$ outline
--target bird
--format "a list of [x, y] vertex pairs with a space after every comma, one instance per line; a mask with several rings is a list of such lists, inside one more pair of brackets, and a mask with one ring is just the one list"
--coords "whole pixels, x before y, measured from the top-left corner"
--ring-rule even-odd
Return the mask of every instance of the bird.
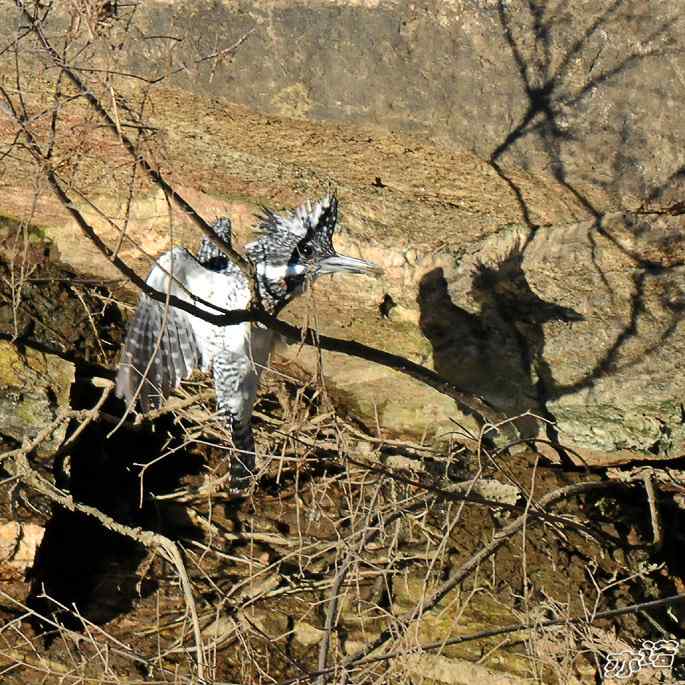
[[[212, 373], [218, 414], [230, 431], [234, 448], [230, 466], [230, 489], [239, 493], [246, 489], [255, 470], [255, 447], [251, 418], [261, 372], [267, 365], [278, 335], [258, 321], [222, 326], [214, 324], [142, 293], [126, 334], [116, 378], [116, 394], [131, 407], [137, 399], [144, 414], [158, 407], [196, 369]], [[265, 310], [275, 316], [321, 275], [341, 273], [380, 275], [383, 270], [372, 262], [338, 254], [333, 245], [333, 236], [338, 223], [338, 199], [331, 192], [314, 203], [308, 202], [281, 214], [262, 206], [258, 219], [258, 238], [245, 246], [245, 255], [253, 266], [256, 291]], [[146, 282], [149, 287], [165, 295], [172, 295], [210, 313], [218, 313], [210, 305], [227, 310], [249, 309], [252, 296], [248, 276], [205, 235], [196, 256], [178, 245], [162, 255], [151, 270]], [[231, 219], [222, 216], [211, 225], [215, 235], [231, 247]]]

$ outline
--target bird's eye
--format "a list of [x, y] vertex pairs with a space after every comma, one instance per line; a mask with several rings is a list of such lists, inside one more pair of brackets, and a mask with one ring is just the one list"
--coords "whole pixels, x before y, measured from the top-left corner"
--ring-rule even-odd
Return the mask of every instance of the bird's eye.
[[313, 249], [311, 245], [307, 244], [306, 244], [299, 248], [300, 253], [303, 257], [307, 258], [311, 257], [313, 253]]

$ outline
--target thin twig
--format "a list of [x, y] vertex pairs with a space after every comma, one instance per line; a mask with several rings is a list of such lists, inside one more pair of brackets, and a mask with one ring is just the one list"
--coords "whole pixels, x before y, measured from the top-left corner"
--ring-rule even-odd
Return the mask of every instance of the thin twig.
[[[406, 627], [429, 611], [436, 607], [441, 600], [476, 569], [483, 561], [492, 555], [526, 524], [530, 526], [542, 519], [535, 510], [522, 515], [503, 528], [491, 542], [484, 546], [451, 574], [449, 578], [436, 590], [420, 611], [415, 608], [396, 618], [397, 625]], [[576, 495], [613, 486], [613, 483], [606, 481], [594, 481], [580, 483], [560, 488], [546, 495], [539, 500], [538, 505], [541, 508]], [[343, 660], [343, 665], [347, 668], [354, 665], [384, 645], [394, 634], [389, 630], [384, 630], [380, 636], [353, 654]]]
[[[100, 100], [70, 66], [66, 64], [45, 35], [39, 23], [27, 9], [23, 0], [15, 0], [16, 5], [29, 25], [53, 64], [61, 69], [66, 76], [85, 98], [143, 170], [201, 230], [206, 237], [219, 249], [233, 260], [248, 278], [249, 283], [255, 282], [253, 266], [241, 255], [217, 236], [210, 226], [195, 210], [190, 203], [183, 198], [144, 157], [130, 138], [126, 136]], [[254, 297], [252, 302], [259, 302], [258, 297]]]
[[643, 474], [643, 481], [648, 501], [653, 538], [653, 546], [658, 549], [663, 544], [663, 535], [660, 516], [657, 502], [655, 489], [651, 471], [648, 471]]
[[[380, 655], [364, 657], [355, 663], [360, 666], [405, 657], [429, 651], [438, 650], [451, 645], [460, 645], [465, 643], [528, 630], [540, 630], [560, 626], [581, 625], [598, 621], [604, 619], [611, 618], [676, 604], [685, 601], [685, 592], [659, 599], [635, 604], [624, 607], [597, 612], [589, 616], [581, 616], [515, 624], [481, 631], [468, 635], [460, 636], [427, 643], [422, 643], [413, 648], [409, 647], [391, 651]], [[335, 667], [329, 667], [323, 671], [319, 671], [279, 682], [278, 685], [295, 685], [306, 682], [316, 677], [332, 673]], [[217, 682], [213, 685], [227, 685], [229, 684]]]
[[[336, 620], [341, 588], [357, 555], [353, 547], [351, 548], [336, 574], [331, 590], [329, 602], [326, 611], [326, 616], [324, 628], [324, 636], [320, 645], [318, 667], [320, 672], [326, 672], [326, 667], [329, 647], [332, 633]], [[359, 544], [358, 553], [362, 552], [364, 547], [378, 534], [381, 529], [380, 525], [370, 526], [371, 513], [384, 482], [381, 478], [374, 493], [362, 528], [365, 532]], [[324, 685], [325, 681], [323, 676], [318, 680], [319, 685]]]

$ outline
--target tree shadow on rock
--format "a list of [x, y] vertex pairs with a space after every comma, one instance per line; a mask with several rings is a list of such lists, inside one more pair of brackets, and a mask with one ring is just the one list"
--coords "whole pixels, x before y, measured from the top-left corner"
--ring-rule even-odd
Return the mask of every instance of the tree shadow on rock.
[[[536, 228], [522, 191], [503, 167], [507, 153], [518, 166], [547, 168], [555, 180], [574, 195], [582, 207], [594, 217], [597, 211], [590, 198], [576, 188], [579, 183], [604, 189], [611, 201], [622, 204], [622, 196], [635, 194], [657, 200], [664, 192], [653, 187], [653, 180], [644, 177], [643, 160], [636, 156], [634, 149], [650, 153], [644, 130], [630, 122], [635, 118], [628, 97], [621, 100], [603, 126], [590, 126], [591, 104], [606, 96], [605, 90], [649, 59], [657, 65], [659, 60], [674, 58], [682, 54], [675, 27], [681, 17], [664, 7], [664, 14], [653, 12], [648, 3], [626, 0], [598, 3], [583, 21], [570, 22], [565, 1], [557, 4], [531, 0], [521, 8], [518, 22], [505, 1], [498, 0], [498, 15], [504, 38], [510, 49], [521, 87], [527, 99], [527, 107], [518, 121], [491, 153], [490, 162], [518, 199], [524, 219], [529, 227]], [[612, 32], [625, 31], [629, 29], [636, 32], [635, 49], [617, 53], [610, 46]], [[667, 98], [661, 78], [654, 78], [641, 84], [646, 98]], [[612, 160], [602, 172], [594, 173], [597, 159]], [[570, 185], [568, 164], [574, 168], [578, 183]], [[680, 179], [682, 168], [671, 174], [669, 185]], [[620, 151], [611, 157], [616, 138], [620, 139]], [[599, 145], [608, 150], [610, 155], [595, 155]], [[587, 131], [603, 140], [587, 140]], [[604, 177], [608, 171], [614, 176], [608, 184]], [[586, 168], [576, 168], [587, 157]], [[580, 77], [578, 71], [584, 64], [585, 70]], [[535, 159], [538, 152], [547, 160]]]
[[[551, 321], [578, 322], [584, 318], [574, 310], [540, 298], [531, 289], [522, 267], [523, 253], [520, 244], [515, 244], [509, 253], [495, 265], [478, 264], [472, 273], [471, 296], [480, 310], [476, 314], [454, 304], [442, 269], [438, 268], [424, 274], [419, 285], [420, 328], [432, 345], [435, 371], [458, 386], [481, 396], [508, 416], [518, 416], [529, 411], [546, 418], [544, 385], [551, 377], [551, 371], [544, 359], [544, 324]], [[522, 438], [535, 438], [540, 432], [540, 422], [533, 416], [521, 416], [514, 422]]]
[[[664, 323], [662, 335], [640, 355], [622, 360], [629, 342], [638, 336], [639, 323], [646, 313], [645, 292], [647, 279], [661, 277], [664, 290], [678, 290], [667, 274], [685, 263], [676, 247], [655, 239], [654, 221], [663, 216], [679, 216], [685, 209], [680, 200], [685, 167], [678, 165], [663, 181], [645, 176], [643, 167], [650, 159], [640, 159], [640, 153], [651, 158], [644, 127], [637, 125], [630, 109], [618, 109], [601, 131], [604, 168], [600, 173], [589, 161], [584, 169], [579, 162], [588, 151], [586, 136], [591, 100], [603, 97], [604, 89], [645, 61], [672, 58], [683, 54], [675, 28], [680, 17], [665, 9], [663, 15], [651, 12], [648, 4], [627, 0], [614, 0], [597, 6], [596, 15], [583, 26], [571, 24], [565, 19], [566, 2], [554, 4], [530, 0], [521, 13], [529, 20], [516, 23], [506, 1], [498, 0], [498, 17], [528, 103], [522, 116], [490, 154], [490, 164], [509, 187], [516, 198], [529, 233], [528, 242], [532, 242], [541, 226], [535, 222], [523, 190], [507, 170], [507, 159], [524, 168], [541, 166], [534, 161], [539, 150], [558, 190], [573, 198], [588, 220], [587, 237], [590, 244], [589, 258], [611, 300], [616, 295], [600, 263], [603, 239], [632, 262], [630, 302], [623, 328], [580, 378], [565, 385], [557, 384], [541, 357], [534, 363], [544, 381], [544, 395], [550, 401], [594, 386], [600, 378], [626, 370], [657, 350], [674, 332], [682, 316], [678, 309], [679, 293], [673, 295], [677, 308], [665, 304], [671, 318]], [[642, 37], [637, 48], [618, 54], [608, 49], [609, 29], [617, 30], [630, 25]], [[666, 96], [659, 78], [642, 84], [646, 93], [655, 98]], [[623, 218], [624, 228], [619, 231], [612, 230], [610, 206]], [[575, 66], [589, 60], [593, 67], [579, 79], [572, 77]], [[679, 229], [672, 242], [682, 241], [682, 233]]]

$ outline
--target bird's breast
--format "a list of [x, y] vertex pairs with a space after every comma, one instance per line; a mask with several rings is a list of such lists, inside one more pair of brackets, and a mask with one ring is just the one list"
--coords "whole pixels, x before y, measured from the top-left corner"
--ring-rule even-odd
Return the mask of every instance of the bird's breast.
[[250, 341], [251, 355], [254, 362], [258, 369], [269, 366], [269, 358], [273, 348], [275, 337], [273, 332], [269, 329], [255, 325], [251, 325], [251, 337]]

